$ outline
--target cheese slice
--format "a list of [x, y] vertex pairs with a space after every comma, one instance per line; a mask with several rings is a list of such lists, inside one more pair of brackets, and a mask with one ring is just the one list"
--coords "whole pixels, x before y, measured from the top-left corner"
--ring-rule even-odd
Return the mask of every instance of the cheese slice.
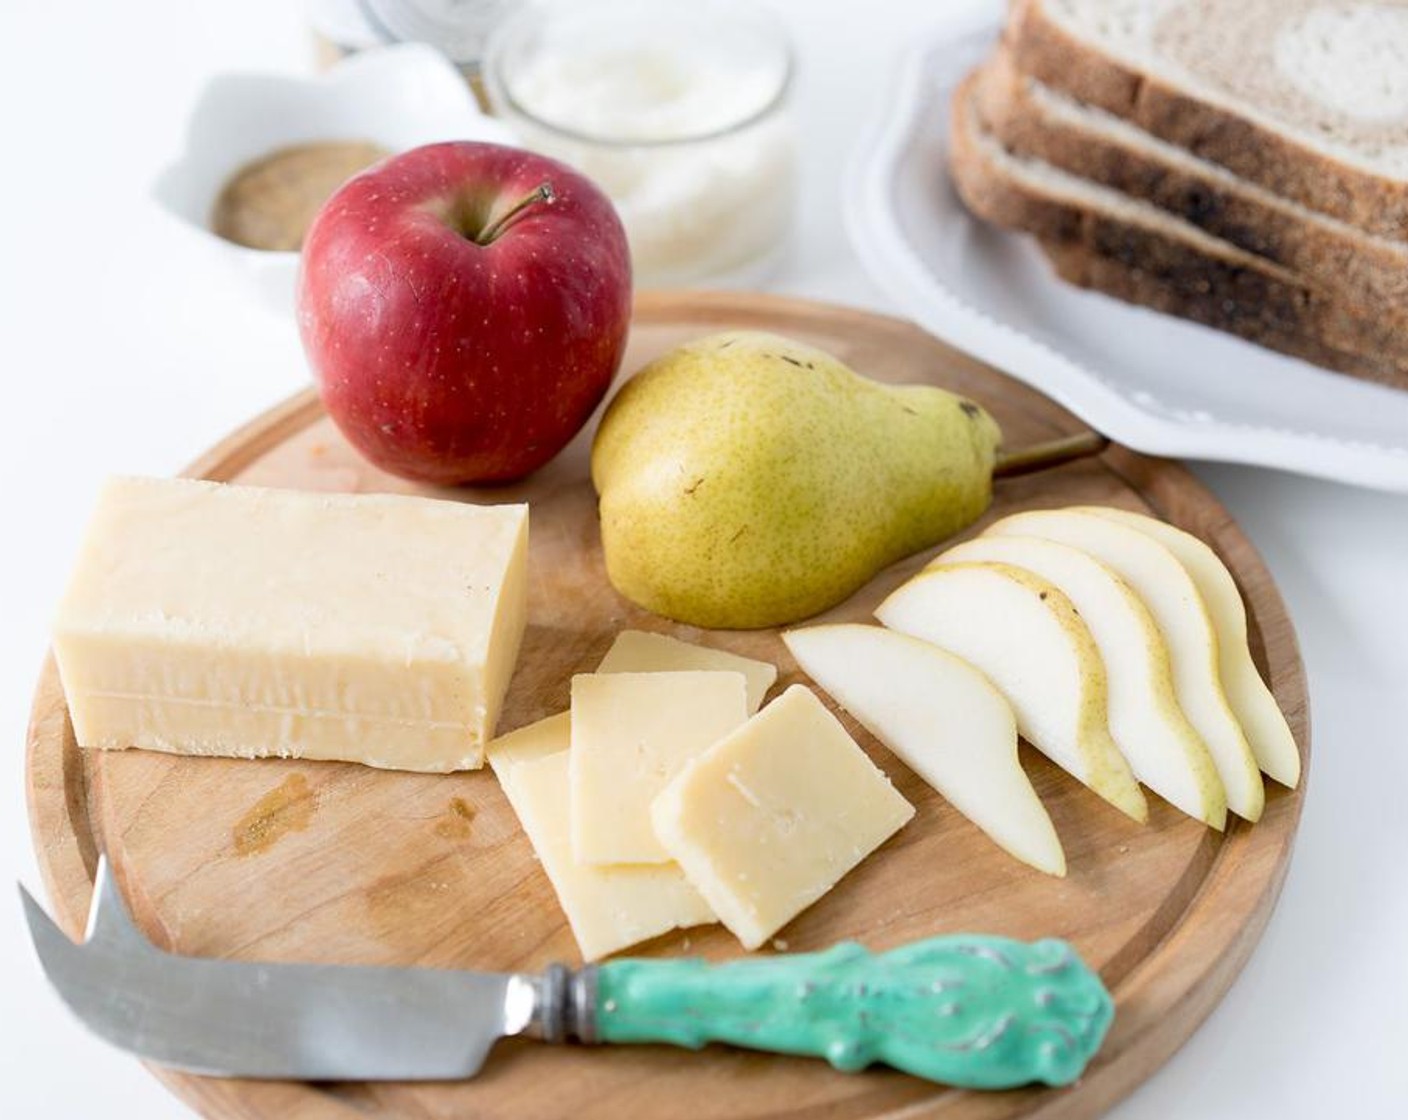
[[550, 755], [567, 751], [570, 745], [570, 713], [564, 712], [540, 720], [494, 739], [486, 746], [486, 758], [499, 781], [506, 789], [518, 767]]
[[760, 708], [767, 692], [776, 680], [777, 670], [774, 665], [725, 651], [693, 644], [665, 635], [648, 632], [627, 630], [619, 633], [596, 671], [602, 673], [708, 670], [741, 672], [746, 679], [748, 714], [753, 714]]
[[739, 672], [687, 671], [681, 672], [589, 674], [573, 677], [571, 707], [571, 816], [573, 847], [577, 862], [593, 864], [668, 862], [671, 858], [655, 836], [649, 815], [652, 800], [689, 760], [744, 723], [747, 717], [745, 678]]
[[651, 806], [656, 835], [718, 916], [749, 950], [758, 948], [783, 925], [830, 890], [847, 873], [913, 816], [914, 810], [811, 691], [796, 684], [736, 731], [690, 763], [661, 793]]
[[514, 665], [525, 624], [528, 511], [525, 505], [486, 506], [402, 496], [305, 493], [231, 486], [199, 481], [118, 478], [105, 486], [56, 622], [53, 644], [79, 744], [95, 748], [139, 747], [188, 754], [338, 759], [420, 772], [480, 767]]
[[486, 754], [556, 893], [584, 959], [594, 960], [669, 931], [716, 921], [712, 911], [675, 864], [598, 867], [578, 865], [572, 856], [568, 809], [568, 750], [571, 736], [569, 715], [564, 713], [520, 729], [491, 743]]

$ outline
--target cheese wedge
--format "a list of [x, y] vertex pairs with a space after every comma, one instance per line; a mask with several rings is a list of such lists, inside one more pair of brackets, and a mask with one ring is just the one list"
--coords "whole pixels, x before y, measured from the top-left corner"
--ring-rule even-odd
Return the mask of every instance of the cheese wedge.
[[719, 918], [748, 949], [754, 949], [821, 896], [913, 816], [914, 810], [811, 691], [797, 684], [742, 726], [688, 765], [657, 797], [651, 809], [656, 834]]
[[584, 959], [592, 961], [674, 929], [714, 922], [713, 912], [675, 864], [601, 867], [578, 865], [572, 855], [568, 811], [568, 753], [571, 732], [569, 715], [564, 713], [522, 728], [491, 743], [486, 754], [556, 893]]
[[200, 481], [118, 478], [105, 486], [56, 622], [53, 645], [79, 744], [91, 748], [139, 747], [186, 754], [350, 760], [380, 767], [436, 772], [479, 767], [510, 679], [525, 625], [528, 511], [525, 505], [488, 506], [401, 496], [305, 493], [232, 486]]
[[710, 647], [699, 646], [661, 634], [629, 630], [620, 632], [597, 669], [597, 673], [646, 672], [697, 670], [733, 671], [742, 673], [747, 683], [748, 714], [753, 714], [760, 708], [767, 692], [776, 680], [777, 670], [774, 665]]
[[595, 864], [667, 862], [672, 858], [656, 837], [650, 819], [650, 806], [656, 795], [691, 760], [748, 719], [745, 678], [737, 672], [692, 671], [684, 672], [586, 674], [573, 677], [571, 719], [571, 820], [574, 853], [578, 862]]

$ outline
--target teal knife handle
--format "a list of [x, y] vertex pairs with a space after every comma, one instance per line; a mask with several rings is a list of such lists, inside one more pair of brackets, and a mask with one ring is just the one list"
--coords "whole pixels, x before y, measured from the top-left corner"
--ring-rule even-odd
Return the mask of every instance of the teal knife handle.
[[785, 1054], [823, 1057], [839, 1070], [856, 1071], [877, 1061], [926, 1079], [966, 1088], [1003, 1089], [1034, 1082], [1063, 1086], [1076, 1080], [1100, 1045], [1113, 1019], [1113, 1003], [1102, 982], [1063, 940], [1045, 940], [1029, 944], [996, 936], [940, 936], [876, 955], [855, 943], [843, 943], [823, 952], [754, 958], [716, 965], [700, 960], [620, 960], [597, 967], [594, 1034], [599, 1042], [662, 1043], [697, 1049], [713, 1041]]

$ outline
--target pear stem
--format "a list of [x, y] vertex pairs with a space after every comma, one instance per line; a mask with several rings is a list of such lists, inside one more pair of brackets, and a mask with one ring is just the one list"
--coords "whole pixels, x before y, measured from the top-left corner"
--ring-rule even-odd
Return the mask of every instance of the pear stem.
[[481, 246], [489, 245], [528, 208], [538, 203], [552, 203], [556, 197], [554, 189], [550, 181], [545, 181], [513, 205], [510, 209], [490, 223], [474, 240]]
[[1009, 478], [1053, 468], [1075, 460], [1100, 454], [1111, 444], [1108, 438], [1094, 431], [1085, 431], [1078, 434], [998, 453], [993, 470], [993, 478]]

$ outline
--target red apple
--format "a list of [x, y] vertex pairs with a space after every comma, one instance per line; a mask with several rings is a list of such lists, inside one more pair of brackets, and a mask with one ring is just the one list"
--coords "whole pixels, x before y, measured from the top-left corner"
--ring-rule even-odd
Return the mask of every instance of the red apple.
[[389, 159], [346, 182], [319, 212], [304, 242], [298, 293], [300, 333], [327, 410], [349, 441], [374, 464], [399, 476], [441, 484], [505, 482], [522, 477], [552, 459], [582, 427], [608, 388], [623, 354], [631, 307], [631, 269], [625, 233], [611, 203], [593, 183], [563, 164], [525, 151], [485, 143], [455, 142], [424, 146]]

